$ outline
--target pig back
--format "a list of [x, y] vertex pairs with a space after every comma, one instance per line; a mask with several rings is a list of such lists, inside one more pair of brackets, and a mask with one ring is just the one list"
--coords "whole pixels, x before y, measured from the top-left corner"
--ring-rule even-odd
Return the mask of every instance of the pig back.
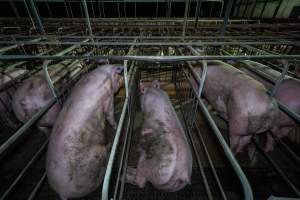
[[144, 120], [142, 128], [142, 136], [140, 146], [145, 159], [142, 163], [142, 168], [147, 175], [147, 179], [157, 188], [168, 191], [176, 191], [180, 189], [190, 182], [190, 178], [192, 169], [192, 158], [190, 149], [184, 134], [185, 134], [180, 122], [167, 94], [165, 92], [158, 89], [153, 89], [155, 92], [151, 94], [146, 94], [143, 100], [147, 102], [146, 107], [143, 111], [143, 116]]
[[105, 120], [104, 106], [113, 101], [111, 79], [99, 68], [84, 76], [76, 85], [64, 106], [52, 131], [48, 148], [46, 169], [48, 179], [50, 186], [62, 196], [72, 198], [84, 196], [97, 188], [103, 179], [107, 157], [107, 150], [105, 146], [105, 136], [104, 134]]

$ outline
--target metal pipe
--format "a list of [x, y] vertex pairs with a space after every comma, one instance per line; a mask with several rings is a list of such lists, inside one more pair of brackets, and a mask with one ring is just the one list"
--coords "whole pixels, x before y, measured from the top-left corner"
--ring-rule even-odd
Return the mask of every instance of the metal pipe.
[[14, 60], [12, 61], [25, 60], [53, 60], [76, 59], [87, 59], [94, 60], [98, 59], [121, 60], [134, 60], [138, 61], [157, 62], [169, 62], [188, 61], [211, 60], [244, 60], [275, 59], [300, 59], [300, 55], [257, 55], [235, 56], [105, 56], [93, 55], [89, 56], [83, 55], [67, 55], [63, 56], [51, 55], [39, 55], [41, 56], [35, 55], [0, 55], [0, 60], [5, 61]]
[[[2, 47], [0, 50], [0, 54], [3, 54], [5, 52], [19, 47], [25, 45], [24, 43], [19, 43], [17, 44], [16, 44], [9, 46]], [[38, 42], [42, 40], [42, 38], [36, 38], [38, 39], [34, 39], [27, 42]]]
[[283, 81], [288, 71], [289, 65], [287, 61], [285, 60], [281, 61], [283, 62], [283, 67], [282, 72], [280, 76], [277, 80], [271, 92], [270, 96], [273, 97], [276, 93], [278, 89]]
[[34, 155], [30, 161], [29, 161], [25, 167], [13, 182], [10, 186], [1, 197], [0, 200], [3, 200], [7, 198], [7, 197], [15, 187], [17, 184], [21, 179], [24, 175], [30, 168], [33, 164], [39, 157], [44, 150], [46, 149], [48, 142], [48, 137], [46, 140], [39, 149]]
[[244, 199], [247, 200], [252, 200], [253, 198], [252, 188], [251, 187], [248, 180], [237, 161], [232, 153], [231, 149], [228, 146], [220, 131], [214, 121], [206, 107], [201, 98], [198, 98], [199, 104], [200, 102], [200, 107], [202, 111], [209, 123], [209, 124], [217, 138], [218, 138], [218, 141], [223, 149], [225, 154], [238, 177], [242, 185], [244, 194]]
[[280, 176], [284, 181], [293, 191], [299, 198], [300, 196], [300, 192], [297, 187], [293, 184], [282, 170], [274, 161], [270, 156], [265, 153], [258, 143], [254, 138], [252, 138], [252, 142], [254, 143], [256, 147], [259, 151], [265, 158], [271, 166]]
[[44, 173], [35, 187], [31, 193], [27, 200], [33, 200], [35, 197], [38, 190], [41, 186], [44, 181], [45, 181], [46, 177], [46, 173], [44, 171]]
[[268, 0], [265, 0], [262, 11], [261, 11], [259, 19], [260, 18], [261, 19], [263, 15], [265, 9], [268, 2]]
[[88, 12], [86, 0], [82, 0], [83, 5], [84, 9], [85, 17], [86, 17], [86, 21], [88, 26], [89, 34], [92, 40], [92, 42], [94, 42], [92, 30], [90, 22], [89, 14]]
[[184, 37], [186, 32], [187, 20], [188, 16], [189, 2], [191, 0], [185, 0], [185, 7], [184, 18], [183, 27], [182, 36]]
[[9, 0], [9, 2], [17, 18], [20, 18], [20, 15], [17, 9], [13, 0]]
[[[127, 112], [125, 112], [129, 109], [128, 104], [129, 99], [127, 95], [125, 99], [125, 100], [117, 128], [115, 136], [112, 147], [109, 158], [105, 174], [102, 189], [102, 200], [108, 200], [108, 194], [110, 181], [113, 163], [114, 163], [115, 156], [116, 154], [117, 146], [119, 142], [120, 137], [122, 128], [124, 123], [125, 116]], [[133, 48], [137, 39], [135, 39], [132, 44], [127, 54], [128, 55], [132, 54], [133, 50]], [[128, 94], [129, 93], [125, 94], [128, 95]]]
[[233, 0], [228, 0], [226, 7], [226, 9], [224, 17], [223, 24], [220, 30], [220, 35], [223, 36], [225, 35], [226, 28], [230, 14], [232, 8]]
[[31, 11], [33, 12], [33, 16], [34, 15], [39, 27], [41, 33], [44, 35], [46, 34], [41, 20], [36, 9], [34, 2], [34, 0], [28, 0], [30, 4]]
[[283, 1], [284, 0], [279, 0], [279, 2], [276, 8], [272, 17], [274, 19], [275, 19], [279, 9]]

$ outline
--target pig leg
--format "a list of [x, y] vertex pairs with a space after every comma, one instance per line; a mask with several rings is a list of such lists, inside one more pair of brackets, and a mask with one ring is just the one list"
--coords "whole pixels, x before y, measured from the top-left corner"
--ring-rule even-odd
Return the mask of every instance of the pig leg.
[[128, 167], [127, 170], [126, 178], [126, 182], [130, 183], [131, 184], [136, 185], [141, 188], [144, 188], [146, 183], [146, 178], [140, 173], [138, 172], [141, 171], [135, 168]]
[[[267, 139], [264, 149], [265, 152], [270, 152], [274, 150], [274, 140], [271, 134], [269, 132], [267, 135]], [[288, 135], [288, 134], [292, 128], [293, 127], [285, 127], [281, 128], [275, 131], [272, 130], [273, 134], [277, 136], [279, 138], [281, 138]]]
[[251, 135], [249, 136], [244, 136], [240, 137], [240, 140], [236, 151], [238, 152], [236, 153], [239, 153], [243, 151], [243, 148], [249, 144], [251, 140]]
[[116, 122], [114, 118], [114, 112], [113, 97], [112, 98], [107, 100], [107, 104], [105, 105], [104, 110], [106, 117], [106, 118], [109, 123], [113, 128], [114, 129], [116, 130], [117, 126]]

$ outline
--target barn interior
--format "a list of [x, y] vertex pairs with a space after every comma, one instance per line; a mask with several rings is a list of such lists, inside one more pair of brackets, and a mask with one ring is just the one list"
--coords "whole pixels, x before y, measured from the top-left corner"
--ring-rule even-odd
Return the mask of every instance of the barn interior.
[[[105, 64], [123, 66], [123, 84], [113, 97], [114, 117], [117, 123], [114, 129], [106, 120], [105, 132], [108, 155], [104, 163], [103, 177], [99, 179], [97, 189], [75, 199], [96, 200], [124, 199], [129, 200], [187, 199], [260, 200], [292, 200], [300, 198], [300, 4], [300, 0], [0, 0], [0, 187], [0, 199], [54, 200], [59, 199], [73, 199], [73, 197], [62, 198], [55, 189], [49, 185], [46, 167], [49, 144], [53, 144], [53, 128], [58, 122], [68, 124], [68, 119], [60, 116], [72, 95], [83, 79]], [[141, 82], [146, 86], [150, 86], [155, 79], [160, 82], [160, 89], [167, 93], [181, 125], [183, 129], [183, 137], [191, 150], [192, 158], [192, 169], [191, 180], [183, 189], [173, 192], [164, 191], [149, 182], [142, 188], [127, 182], [127, 172], [132, 168], [136, 168], [141, 156], [141, 125], [145, 120], [141, 106]], [[272, 128], [260, 132], [250, 133], [249, 144], [240, 152], [234, 151], [230, 143], [229, 117], [224, 117], [206, 96], [211, 88], [205, 87], [211, 77], [223, 87], [235, 80], [225, 74], [220, 77], [210, 76], [213, 63], [233, 67], [236, 74], [252, 78], [239, 70], [243, 69], [253, 74], [264, 89], [266, 98], [273, 98], [279, 113], [285, 114], [291, 122], [285, 134], [275, 134]], [[62, 108], [50, 120], [54, 122], [41, 127], [40, 123], [45, 116], [56, 107]], [[28, 113], [22, 117], [16, 102], [21, 94], [20, 106], [27, 106]], [[245, 86], [242, 92], [247, 93], [250, 83], [244, 78], [234, 85]], [[264, 148], [269, 136], [274, 142], [273, 148], [268, 150]], [[282, 87], [286, 80], [294, 80], [296, 87]], [[261, 102], [253, 100], [251, 107], [259, 107]], [[88, 95], [82, 97], [89, 105], [92, 98]], [[248, 98], [240, 97], [237, 92], [238, 100], [248, 102]], [[30, 81], [34, 82], [26, 90], [25, 85]], [[85, 113], [84, 109], [76, 116], [80, 118]], [[284, 123], [279, 116], [275, 124]], [[263, 118], [259, 122], [267, 124], [267, 120]], [[279, 97], [278, 90], [283, 91], [283, 96]], [[229, 86], [227, 90], [231, 91], [236, 88]], [[292, 103], [286, 103], [283, 99], [289, 99]], [[200, 68], [201, 72], [194, 70]]]

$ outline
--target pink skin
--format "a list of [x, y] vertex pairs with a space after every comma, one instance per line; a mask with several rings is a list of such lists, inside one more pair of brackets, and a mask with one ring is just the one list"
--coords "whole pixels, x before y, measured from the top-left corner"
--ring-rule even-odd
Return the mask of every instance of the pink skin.
[[[53, 97], [46, 80], [42, 71], [39, 72], [39, 73], [25, 80], [17, 89], [13, 97], [12, 102], [12, 107], [15, 114], [18, 120], [24, 123], [31, 119], [33, 115], [49, 103]], [[51, 78], [55, 83], [54, 85], [56, 89], [61, 87], [71, 78], [72, 70], [67, 68], [66, 64], [71, 63], [68, 60], [61, 63], [49, 67], [48, 71]], [[36, 124], [43, 132], [48, 133], [54, 124], [61, 109], [60, 103], [55, 103], [40, 119]]]
[[[288, 107], [295, 112], [299, 114], [300, 112], [300, 92], [296, 92], [300, 90], [300, 81], [289, 77], [283, 81], [274, 96], [279, 102]], [[278, 119], [277, 126], [271, 130], [273, 134], [280, 138], [288, 135], [291, 130], [299, 125], [283, 111], [280, 111], [279, 117]], [[274, 84], [262, 78], [246, 68], [242, 67], [243, 68], [239, 68], [253, 78], [259, 81], [263, 84], [269, 89], [272, 90]], [[267, 140], [264, 150], [267, 152], [274, 150], [274, 140], [272, 136], [268, 133]], [[267, 71], [273, 76], [274, 80], [280, 75], [280, 73], [272, 72], [273, 71], [270, 67]], [[296, 73], [297, 67], [294, 74], [298, 74]], [[251, 64], [253, 63], [248, 63]]]
[[[279, 110], [276, 101], [266, 94], [266, 88], [260, 83], [247, 75], [243, 72], [226, 63], [219, 61], [207, 61], [208, 67], [207, 75], [204, 87], [204, 95], [213, 107], [229, 124], [229, 129], [230, 145], [233, 151], [237, 153], [242, 152], [243, 150], [250, 142], [252, 135], [264, 132], [274, 127], [277, 121]], [[196, 68], [197, 71], [201, 73], [201, 68]]]
[[170, 192], [178, 191], [190, 183], [192, 168], [192, 156], [191, 151], [184, 135], [184, 131], [167, 94], [162, 89], [161, 91], [159, 82], [155, 79], [150, 87], [146, 87], [140, 82], [141, 104], [144, 121], [142, 127], [140, 145], [140, 156], [137, 168], [128, 168], [126, 177], [128, 182], [141, 188], [145, 187], [147, 181], [151, 182], [153, 186], [158, 189]]
[[84, 76], [80, 80], [74, 87], [63, 108], [58, 117], [58, 119], [53, 128], [51, 133], [48, 147], [46, 169], [49, 185], [59, 194], [62, 199], [75, 198], [86, 196], [97, 188], [103, 180], [109, 151], [109, 147], [106, 143], [105, 131], [106, 119], [115, 130], [117, 126], [114, 117], [114, 95], [119, 89], [123, 82], [123, 78], [119, 75], [124, 68], [111, 65], [103, 65]]
[[29, 71], [25, 69], [14, 69], [9, 72], [1, 74], [0, 75], [0, 89], [4, 89], [0, 94], [0, 114], [1, 120], [5, 121], [6, 125], [7, 125], [12, 128], [16, 128], [17, 124], [11, 120], [9, 112], [10, 114], [12, 111], [12, 104], [11, 106], [12, 97], [14, 94], [16, 89], [15, 88], [15, 79], [17, 79], [24, 75]]

